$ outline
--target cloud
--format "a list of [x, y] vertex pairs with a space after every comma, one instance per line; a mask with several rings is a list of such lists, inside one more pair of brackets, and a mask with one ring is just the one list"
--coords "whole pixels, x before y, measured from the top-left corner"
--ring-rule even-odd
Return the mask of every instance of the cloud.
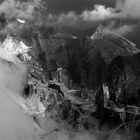
[[92, 8], [93, 10], [93, 5], [98, 4], [109, 6], [111, 7], [114, 6], [115, 2], [115, 0], [47, 0], [48, 6], [49, 4], [49, 10], [50, 8], [52, 12], [57, 14], [57, 15], [65, 11], [66, 12], [72, 11], [76, 11], [77, 14], [77, 12], [79, 13], [86, 9], [87, 7], [87, 9], [91, 9]]
[[[116, 5], [115, 7], [108, 7], [104, 5], [94, 5], [94, 8], [89, 10], [89, 9], [84, 10], [79, 14], [74, 11], [70, 11], [66, 13], [65, 12], [58, 15], [44, 13], [44, 15], [40, 15], [36, 16], [35, 10], [37, 5], [39, 4], [41, 0], [26, 1], [10, 0], [6, 0], [0, 4], [0, 13], [5, 13], [8, 18], [14, 18], [29, 19], [34, 21], [34, 23], [39, 24], [45, 24], [46, 26], [50, 26], [61, 27], [66, 26], [83, 29], [88, 28], [95, 26], [99, 23], [101, 22], [101, 23], [105, 22], [105, 24], [110, 24], [110, 21], [114, 21], [116, 22], [120, 20], [123, 21], [118, 27], [118, 32], [125, 34], [125, 33], [134, 29], [134, 22], [131, 28], [131, 24], [127, 24], [127, 21], [124, 22], [123, 20], [129, 19], [134, 20], [139, 20], [140, 16], [139, 4], [140, 2], [139, 0], [117, 0]], [[7, 26], [8, 30], [14, 29], [16, 24], [13, 22]], [[117, 32], [115, 25], [110, 28], [113, 30]]]
[[[43, 0], [3, 0], [0, 4], [0, 34], [4, 35], [7, 34], [16, 34], [17, 32], [21, 32], [22, 29], [23, 31], [23, 27], [26, 28], [24, 27], [28, 25], [32, 27], [33, 27], [33, 24], [36, 24], [38, 20], [39, 21], [40, 21], [41, 13], [42, 15], [41, 10], [45, 10], [47, 9], [42, 3]], [[15, 19], [18, 19], [25, 20], [27, 24], [19, 24], [19, 22]], [[42, 16], [45, 17], [45, 16], [46, 15]]]
[[84, 10], [80, 16], [83, 20], [90, 21], [94, 21], [105, 20], [107, 18], [111, 18], [113, 15], [113, 10], [115, 9], [111, 8], [107, 8], [103, 5], [95, 5], [94, 8], [95, 9], [91, 11], [85, 10]]
[[35, 6], [32, 2], [28, 1], [30, 2], [21, 2], [17, 0], [7, 0], [3, 1], [0, 5], [0, 13], [5, 13], [8, 18], [15, 18], [13, 17], [28, 19], [32, 19], [33, 17], [33, 13]]
[[83, 19], [96, 21], [96, 20], [100, 19], [102, 20], [110, 18], [125, 18], [140, 19], [140, 7], [139, 9], [140, 1], [138, 0], [117, 0], [115, 8], [109, 7], [106, 8], [104, 5], [95, 5], [93, 10], [90, 11], [90, 10], [83, 11], [82, 16], [83, 14]]
[[121, 11], [120, 12], [118, 15], [123, 18], [125, 18], [129, 17], [134, 19], [138, 19], [136, 18], [140, 19], [140, 7], [139, 9], [140, 1], [138, 0], [124, 0], [126, 1], [122, 0], [119, 0], [119, 2], [117, 2], [116, 7], [117, 8]]
[[67, 13], [61, 13], [61, 14], [57, 16], [58, 15], [49, 14], [48, 18], [46, 19], [46, 23], [52, 26], [62, 27], [63, 26], [67, 26], [79, 28], [85, 28], [91, 26], [92, 28], [93, 24], [93, 23], [103, 21], [111, 18], [112, 16], [113, 10], [115, 9], [111, 8], [107, 8], [103, 5], [95, 5], [93, 10], [89, 11], [90, 10], [84, 10], [81, 14], [77, 14], [73, 11], [71, 11]]
[[118, 34], [124, 35], [129, 33], [133, 31], [134, 30], [136, 26], [134, 25], [124, 25], [122, 26], [121, 26], [118, 28], [112, 30], [112, 32], [114, 32]]
[[[89, 22], [93, 24], [94, 23], [102, 21], [112, 20], [112, 19], [116, 20], [120, 19], [125, 20], [125, 19], [138, 20], [140, 19], [140, 7], [139, 9], [140, 1], [138, 0], [117, 0], [116, 5], [115, 7], [107, 7], [104, 5], [94, 5], [94, 8], [91, 10], [85, 10], [80, 14], [75, 13], [77, 12], [72, 11], [65, 13], [60, 14], [59, 16], [55, 16], [50, 14], [47, 20], [52, 24], [58, 25], [71, 26], [79, 26], [79, 22], [81, 25], [81, 22], [85, 23], [89, 23]], [[127, 27], [125, 26], [124, 26], [125, 28]]]
[[50, 23], [54, 24], [52, 23], [55, 22], [55, 24], [60, 24], [64, 25], [73, 26], [80, 22], [95, 22], [103, 20], [105, 20], [112, 17], [113, 9], [114, 8], [107, 8], [103, 5], [95, 5], [93, 10], [89, 11], [90, 10], [85, 10], [80, 14], [79, 15], [77, 14], [73, 11], [71, 11], [67, 13], [63, 13], [58, 16], [51, 15], [51, 14], [49, 15], [47, 20], [51, 22]]
[[112, 26], [109, 25], [103, 28], [103, 32], [106, 34], [110, 33], [114, 33], [122, 35], [125, 35], [133, 31], [137, 26], [136, 24], [130, 25], [125, 24], [118, 27], [115, 27], [111, 25]]
[[103, 20], [111, 18], [117, 18], [115, 19], [122, 18], [127, 18], [136, 19], [140, 19], [140, 7], [139, 9], [140, 1], [138, 0], [117, 0], [116, 3], [116, 4], [115, 8], [110, 7], [106, 7], [103, 5], [95, 5], [93, 10], [86, 10], [82, 12], [82, 15], [83, 19], [90, 20], [91, 20], [95, 21], [100, 19]]

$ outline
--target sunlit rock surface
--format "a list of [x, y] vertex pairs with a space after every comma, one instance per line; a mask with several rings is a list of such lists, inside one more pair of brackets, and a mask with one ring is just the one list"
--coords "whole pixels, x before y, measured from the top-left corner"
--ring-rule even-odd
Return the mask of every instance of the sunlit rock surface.
[[2, 48], [4, 48], [4, 49], [7, 53], [17, 56], [21, 57], [20, 56], [22, 55], [23, 59], [22, 57], [23, 60], [22, 61], [30, 60], [32, 58], [30, 57], [29, 57], [28, 53], [30, 48], [25, 45], [24, 42], [9, 35], [7, 35], [7, 37], [3, 43]]

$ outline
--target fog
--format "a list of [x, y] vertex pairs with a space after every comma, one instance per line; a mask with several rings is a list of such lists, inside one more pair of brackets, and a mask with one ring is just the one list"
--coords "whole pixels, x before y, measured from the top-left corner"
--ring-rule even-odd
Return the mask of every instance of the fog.
[[0, 58], [0, 140], [10, 140], [29, 139], [34, 138], [34, 136], [31, 118], [30, 118], [22, 111], [20, 107], [12, 98], [12, 96], [16, 96], [21, 94], [22, 89], [25, 82], [25, 75], [26, 67], [22, 64], [15, 64], [6, 60]]

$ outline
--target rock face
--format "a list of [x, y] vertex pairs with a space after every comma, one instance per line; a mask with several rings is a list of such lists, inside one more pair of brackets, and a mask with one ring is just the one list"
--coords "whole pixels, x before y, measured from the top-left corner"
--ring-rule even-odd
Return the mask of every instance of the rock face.
[[[41, 80], [45, 77], [44, 82], [47, 78], [50, 80], [57, 80], [60, 82], [64, 83], [69, 87], [74, 87], [79, 89], [82, 87], [95, 90], [99, 90], [102, 84], [107, 83], [110, 93], [111, 100], [116, 101], [118, 97], [122, 97], [116, 94], [116, 92], [124, 92], [127, 90], [129, 93], [130, 98], [133, 90], [136, 92], [138, 91], [138, 86], [131, 88], [130, 83], [135, 80], [138, 81], [139, 70], [139, 65], [135, 65], [134, 61], [139, 57], [139, 50], [137, 49], [135, 44], [129, 41], [125, 38], [119, 35], [111, 33], [106, 34], [101, 31], [100, 26], [95, 33], [90, 37], [80, 38], [72, 37], [68, 34], [65, 38], [65, 35], [59, 33], [50, 35], [49, 37], [45, 39], [40, 35], [35, 35], [34, 39], [34, 46], [32, 54], [34, 55], [32, 61], [29, 62], [29, 68], [33, 68], [30, 71], [30, 76]], [[64, 74], [62, 80], [58, 77], [63, 74], [59, 71], [60, 68], [64, 69], [63, 73]]]
[[[110, 99], [117, 103], [118, 104], [131, 104], [139, 106], [140, 105], [137, 97], [139, 97], [139, 66], [138, 62], [140, 54], [140, 50], [136, 48], [136, 45], [125, 38], [119, 35], [118, 35], [111, 33], [105, 34], [101, 33], [98, 28], [96, 34], [89, 38], [93, 41], [92, 42], [93, 47], [95, 50], [99, 50], [103, 59], [107, 65], [107, 67], [103, 66], [102, 70], [103, 76], [102, 74], [103, 81], [100, 83], [104, 82], [108, 84], [110, 95]], [[135, 81], [137, 81], [137, 85], [136, 83]]]
[[[66, 120], [74, 127], [84, 126], [84, 128], [89, 129], [89, 115], [91, 118], [93, 113], [98, 113], [98, 114], [102, 120], [104, 116], [104, 107], [107, 106], [109, 101], [112, 101], [118, 108], [118, 106], [130, 104], [139, 106], [139, 100], [136, 98], [140, 96], [139, 82], [140, 72], [139, 58], [140, 56], [139, 51], [134, 44], [121, 36], [110, 34], [103, 34], [99, 27], [96, 33], [91, 36], [92, 37], [79, 38], [68, 35], [60, 34], [51, 35], [47, 38], [44, 38], [38, 33], [33, 34], [33, 46], [31, 50], [20, 41], [12, 37], [8, 37], [3, 44], [2, 50], [4, 50], [6, 55], [2, 58], [9, 60], [8, 65], [15, 63], [15, 64], [23, 62], [27, 64], [26, 78], [27, 82], [23, 91], [24, 102], [21, 106], [30, 114], [37, 123], [39, 125], [37, 117], [45, 117], [45, 111], [54, 119], [58, 119], [60, 118]], [[22, 62], [20, 58], [19, 54], [23, 56]], [[3, 64], [7, 62], [2, 60]], [[69, 90], [73, 88], [76, 90]]]
[[[120, 89], [120, 96], [117, 95], [118, 99], [117, 102], [120, 99], [122, 99], [124, 103], [128, 104], [132, 104], [135, 105], [140, 106], [138, 96], [139, 98], [139, 90], [140, 78], [139, 80], [140, 75], [139, 72], [140, 66], [138, 62], [138, 57], [139, 59], [140, 55], [139, 53], [129, 57], [131, 56], [125, 57], [120, 57], [115, 59], [110, 65], [110, 69], [113, 69], [110, 71], [109, 72], [113, 75], [111, 76], [112, 78], [111, 82], [112, 84], [114, 79], [114, 82], [116, 78], [116, 83], [114, 83], [114, 89], [118, 89], [116, 91], [118, 94]], [[131, 101], [132, 99], [136, 101]], [[130, 99], [130, 103], [129, 101]]]
[[129, 55], [131, 56], [140, 52], [140, 50], [136, 48], [136, 44], [133, 43], [122, 36], [120, 35], [109, 32], [108, 33], [104, 33], [100, 27], [98, 27], [97, 30], [90, 38], [92, 41], [92, 46], [97, 49], [99, 49], [103, 57], [106, 62], [107, 63], [109, 64], [115, 57], [120, 56], [129, 56]]
[[103, 75], [105, 74], [108, 66], [116, 57], [121, 56], [130, 56], [130, 57], [138, 53], [139, 53], [140, 50], [137, 49], [135, 44], [129, 41], [123, 37], [121, 36], [110, 33], [108, 34], [103, 34], [99, 27], [96, 32], [90, 37], [89, 38], [73, 40], [69, 43], [66, 46], [68, 56], [67, 59], [67, 65], [68, 65], [67, 69], [72, 78], [73, 81], [78, 83], [79, 84], [86, 84], [87, 87], [93, 88], [98, 87], [95, 85], [99, 85], [99, 81], [103, 82], [105, 80]]
[[[65, 36], [64, 34], [58, 34], [50, 35], [50, 37], [46, 39], [40, 36], [36, 35], [33, 37], [34, 46], [31, 52], [33, 59], [27, 63], [29, 68], [30, 74], [38, 79], [43, 79], [43, 77], [49, 78], [50, 80], [57, 79], [57, 69], [61, 67], [65, 70], [65, 82], [69, 86], [71, 80], [74, 83], [72, 84], [83, 85], [91, 89], [93, 88], [97, 88], [100, 83], [104, 82], [105, 79], [103, 78], [108, 66], [113, 60], [116, 56], [132, 56], [140, 51], [136, 48], [134, 44], [123, 37], [118, 35], [110, 34], [104, 34], [99, 27], [95, 33], [90, 37], [80, 39], [69, 35]], [[3, 45], [6, 52], [16, 55], [21, 57], [21, 53], [24, 59], [31, 59], [28, 54], [29, 48], [21, 41], [12, 38], [12, 37], [8, 36], [6, 40], [4, 41]]]
[[95, 33], [91, 37], [79, 38], [68, 35], [63, 34], [61, 33], [51, 34], [49, 37], [45, 38], [40, 35], [37, 37], [33, 39], [35, 48], [33, 48], [36, 60], [39, 60], [39, 62], [45, 73], [46, 77], [49, 77], [49, 79], [57, 79], [57, 72], [56, 74], [57, 69], [62, 67], [67, 73], [68, 81], [68, 85], [73, 82], [73, 86], [82, 85], [83, 85], [91, 89], [96, 88], [97, 88], [99, 84], [106, 80], [102, 77], [106, 77], [102, 75], [106, 73], [108, 65], [118, 56], [131, 56], [138, 53], [139, 51], [135, 46], [135, 44], [129, 41], [125, 38], [119, 35], [114, 34], [112, 33], [104, 34], [100, 28], [100, 26]]
[[4, 48], [5, 52], [9, 54], [10, 56], [10, 54], [18, 57], [20, 59], [18, 60], [25, 61], [31, 59], [28, 54], [29, 50], [29, 47], [28, 47], [20, 40], [8, 35], [4, 42], [3, 43], [2, 48]]

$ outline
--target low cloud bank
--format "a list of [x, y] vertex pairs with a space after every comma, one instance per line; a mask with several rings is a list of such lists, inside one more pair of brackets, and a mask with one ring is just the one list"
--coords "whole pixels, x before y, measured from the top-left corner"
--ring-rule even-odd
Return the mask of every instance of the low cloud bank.
[[[97, 23], [101, 23], [108, 22], [108, 25], [106, 26], [110, 26], [111, 23], [112, 25], [112, 20], [114, 23], [112, 27], [111, 25], [111, 30], [121, 34], [123, 35], [128, 33], [135, 29], [136, 22], [139, 23], [140, 17], [140, 7], [139, 9], [140, 1], [138, 0], [117, 0], [115, 8], [111, 7], [107, 7], [104, 5], [94, 5], [94, 6], [93, 10], [85, 10], [80, 14], [78, 14], [73, 11], [71, 11], [67, 13], [63, 13], [58, 16], [57, 16], [50, 14], [46, 20], [49, 25], [51, 25], [59, 27], [67, 26], [72, 27], [83, 29], [88, 28], [93, 26]], [[121, 24], [116, 28], [115, 24], [119, 21], [120, 22], [121, 20]], [[128, 24], [127, 20], [128, 21], [132, 21], [132, 23]], [[109, 30], [109, 27], [108, 28]]]
[[[49, 12], [49, 11], [42, 13], [41, 9], [45, 8], [42, 6], [42, 0], [25, 1], [13, 0], [4, 0], [0, 5], [0, 14], [4, 13], [8, 19], [13, 19], [19, 18], [24, 19], [29, 23], [28, 21], [32, 21], [34, 24], [38, 24], [38, 25], [42, 24], [47, 26], [62, 27], [66, 26], [75, 28], [84, 29], [89, 28], [95, 26], [99, 23], [105, 23], [109, 24], [104, 26], [108, 26], [109, 25], [113, 22], [111, 21], [115, 22], [114, 26], [111, 26], [110, 30], [117, 32], [121, 34], [126, 34], [135, 28], [136, 23], [135, 22], [139, 23], [140, 17], [140, 11], [139, 7], [140, 1], [138, 0], [117, 0], [116, 2], [116, 6], [114, 7], [107, 7], [104, 5], [100, 5], [98, 4], [94, 5], [93, 9], [89, 10], [89, 9], [84, 10], [81, 14], [77, 14], [75, 11], [71, 11], [67, 13], [62, 13], [59, 15], [54, 15], [50, 13]], [[17, 29], [17, 23], [15, 23], [15, 19], [14, 21], [9, 20], [5, 30], [3, 31], [6, 32], [12, 32], [15, 30], [15, 26]], [[121, 23], [116, 29], [116, 23], [121, 21]], [[134, 22], [130, 24], [125, 20], [134, 21]], [[20, 29], [18, 26], [18, 30], [22, 29], [23, 26], [20, 25]], [[36, 9], [40, 9], [39, 13], [38, 10]]]
[[1, 58], [1, 55], [0, 57], [0, 115], [1, 113], [0, 122], [0, 139], [7, 140], [17, 140], [22, 139], [20, 140], [27, 139], [35, 139], [35, 135], [32, 124], [32, 120], [27, 116], [25, 114], [18, 104], [12, 97], [15, 96], [20, 96], [22, 92], [22, 90], [24, 86], [25, 80], [26, 82], [25, 77], [26, 67], [23, 65], [10, 62], [5, 59]]

